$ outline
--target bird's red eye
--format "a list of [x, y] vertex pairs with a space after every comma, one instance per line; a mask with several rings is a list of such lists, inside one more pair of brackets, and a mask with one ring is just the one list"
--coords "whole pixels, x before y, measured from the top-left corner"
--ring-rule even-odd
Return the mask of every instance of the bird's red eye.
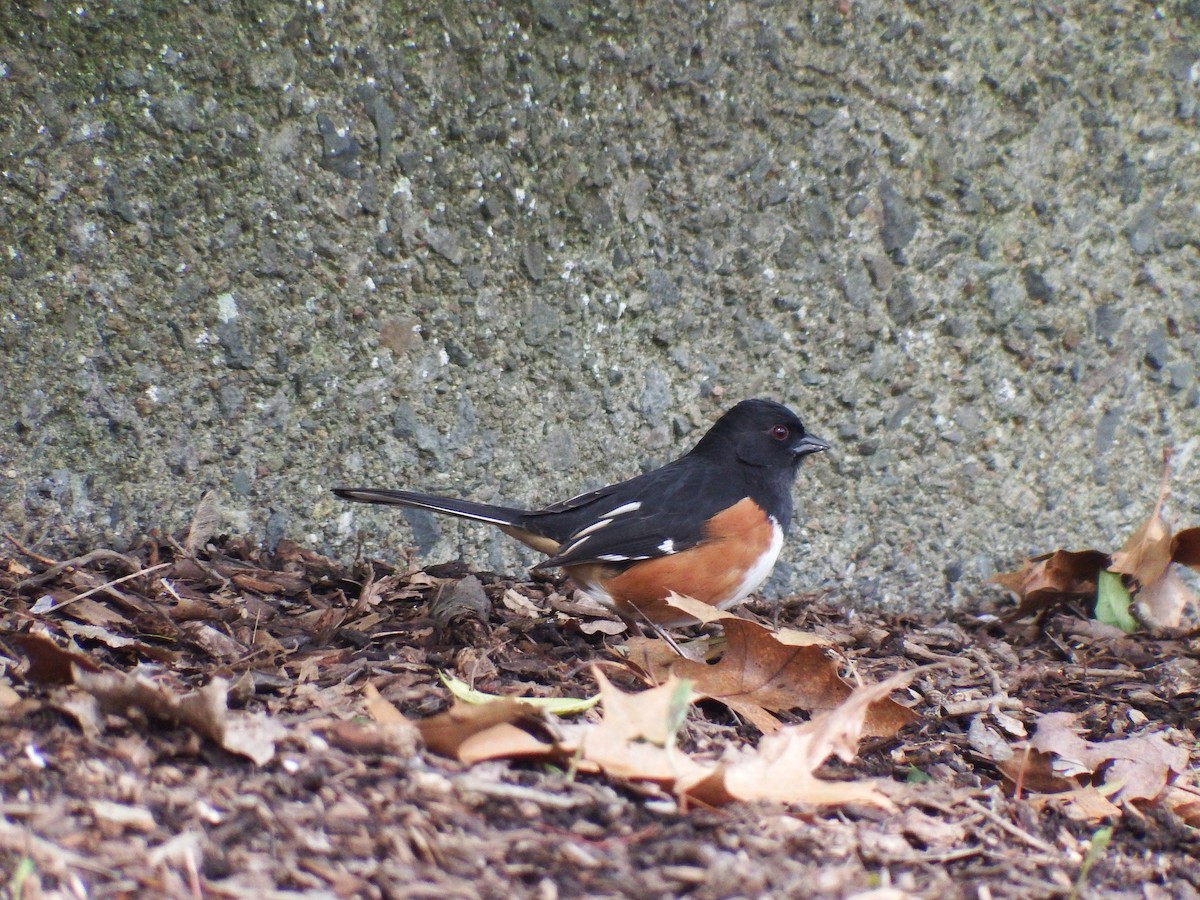
[[779, 441], [784, 441], [789, 437], [790, 433], [789, 428], [782, 424], [776, 424], [771, 429], [770, 433], [773, 438]]

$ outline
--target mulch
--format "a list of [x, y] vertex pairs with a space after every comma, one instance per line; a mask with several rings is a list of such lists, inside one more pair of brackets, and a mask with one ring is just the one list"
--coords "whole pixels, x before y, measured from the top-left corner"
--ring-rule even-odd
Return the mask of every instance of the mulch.
[[[896, 737], [862, 741], [857, 760], [825, 764], [825, 778], [875, 778], [911, 785], [910, 800], [896, 812], [852, 805], [821, 809], [762, 803], [696, 809], [651, 786], [515, 759], [464, 765], [374, 729], [365, 705], [368, 684], [411, 720], [434, 715], [451, 704], [439, 673], [451, 674], [485, 692], [526, 697], [584, 697], [595, 693], [594, 663], [627, 691], [642, 687], [623, 665], [617, 624], [588, 615], [561, 581], [521, 581], [455, 564], [420, 568], [359, 559], [344, 565], [286, 540], [270, 551], [243, 537], [193, 541], [157, 535], [124, 553], [100, 547], [69, 561], [46, 558], [11, 541], [0, 552], [0, 872], [0, 896], [343, 897], [425, 898], [696, 897], [1174, 898], [1200, 896], [1200, 832], [1195, 818], [1161, 804], [1127, 804], [1103, 820], [1004, 777], [998, 758], [1049, 712], [1072, 712], [1092, 742], [1154, 732], [1192, 750], [1184, 780], [1196, 785], [1200, 642], [1194, 632], [1124, 636], [1066, 608], [1034, 622], [1003, 622], [1009, 601], [995, 593], [975, 608], [936, 618], [852, 610], [854, 599], [829, 593], [749, 604], [739, 612], [822, 634], [836, 645], [849, 675], [876, 681], [896, 671], [925, 667], [899, 697], [920, 716]], [[756, 742], [756, 730], [716, 703], [695, 706], [678, 739], [689, 752]], [[72, 672], [136, 680], [146, 695], [87, 692]], [[472, 574], [483, 592], [458, 589]]]

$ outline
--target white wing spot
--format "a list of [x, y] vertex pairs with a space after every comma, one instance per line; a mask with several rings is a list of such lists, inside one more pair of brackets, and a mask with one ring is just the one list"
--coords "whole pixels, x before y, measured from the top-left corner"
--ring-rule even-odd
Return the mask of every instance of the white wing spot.
[[576, 538], [583, 538], [608, 525], [613, 521], [609, 518], [603, 518], [582, 529], [575, 534]]
[[564, 549], [560, 550], [558, 554], [560, 556], [565, 556], [573, 553], [585, 543], [589, 539], [590, 535], [585, 534], [575, 540]]
[[609, 562], [622, 562], [629, 561], [630, 557], [620, 554], [603, 554], [596, 558], [602, 561]]
[[657, 549], [664, 555], [670, 555], [675, 553], [674, 543], [672, 539], [668, 538], [659, 545]]
[[617, 516], [637, 511], [642, 505], [641, 501], [635, 501], [623, 505], [606, 513], [605, 516], [606, 519], [611, 519]]

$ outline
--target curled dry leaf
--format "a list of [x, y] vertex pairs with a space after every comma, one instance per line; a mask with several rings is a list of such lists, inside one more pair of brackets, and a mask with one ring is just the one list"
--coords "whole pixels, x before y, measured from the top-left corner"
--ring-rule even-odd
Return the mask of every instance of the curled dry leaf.
[[363, 689], [364, 705], [371, 722], [366, 724], [356, 721], [336, 720], [326, 723], [322, 729], [336, 744], [344, 749], [362, 753], [388, 753], [406, 757], [414, 755], [421, 747], [421, 736], [415, 724], [401, 713], [394, 705], [380, 694], [373, 684], [368, 682]]
[[184, 548], [189, 554], [193, 554], [211, 538], [216, 534], [220, 526], [222, 513], [219, 496], [216, 491], [209, 491], [204, 494], [197, 506], [192, 518], [187, 535], [184, 541]]
[[367, 714], [376, 722], [383, 725], [405, 726], [413, 723], [393, 704], [381, 695], [376, 687], [368, 682], [362, 690]]
[[993, 576], [990, 581], [1010, 590], [1017, 595], [1019, 602], [1018, 608], [1013, 615], [1017, 618], [1044, 610], [1066, 600], [1094, 597], [1099, 572], [1109, 565], [1109, 556], [1097, 550], [1070, 551], [1059, 550], [1026, 560], [1020, 570]]
[[1057, 809], [1070, 819], [1092, 823], [1120, 817], [1123, 811], [1107, 797], [1103, 791], [1092, 785], [1056, 793], [1032, 795], [1027, 799], [1035, 810]]
[[48, 636], [40, 633], [9, 633], [5, 639], [20, 648], [29, 660], [29, 667], [25, 674], [26, 678], [38, 684], [73, 684], [75, 668], [85, 671], [100, 671], [100, 666], [84, 654], [62, 648]]
[[596, 705], [600, 699], [599, 693], [587, 698], [559, 697], [510, 697], [479, 691], [460, 679], [445, 673], [439, 673], [439, 677], [442, 682], [458, 700], [468, 703], [481, 704], [506, 699], [516, 699], [530, 706], [550, 714], [558, 716], [574, 715], [585, 711]]
[[1172, 540], [1171, 550], [1172, 561], [1196, 569], [1200, 569], [1200, 527], [1193, 527], [1177, 532]]
[[554, 745], [540, 739], [517, 724], [535, 724], [541, 721], [538, 713], [528, 705], [512, 699], [501, 699], [487, 704], [473, 704], [457, 701], [445, 712], [415, 722], [428, 748], [434, 752], [469, 764], [489, 759], [546, 756], [553, 752]]
[[1136, 595], [1136, 608], [1139, 619], [1151, 627], [1164, 628], [1175, 628], [1182, 624], [1184, 611], [1196, 600], [1192, 591], [1173, 568], [1168, 568], [1157, 580], [1146, 585]]
[[1193, 829], [1200, 829], [1200, 789], [1194, 786], [1170, 785], [1167, 789], [1162, 799], [1165, 806], [1183, 822]]
[[1138, 585], [1145, 586], [1157, 581], [1166, 571], [1172, 560], [1172, 541], [1171, 530], [1161, 514], [1163, 500], [1161, 496], [1152, 514], [1125, 543], [1121, 550], [1112, 555], [1110, 571], [1130, 576]]

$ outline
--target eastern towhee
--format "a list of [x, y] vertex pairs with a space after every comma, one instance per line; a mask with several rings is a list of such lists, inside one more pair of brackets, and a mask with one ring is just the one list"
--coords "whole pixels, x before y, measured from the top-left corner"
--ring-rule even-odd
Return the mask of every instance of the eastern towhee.
[[808, 434], [793, 411], [774, 401], [753, 399], [740, 402], [725, 413], [687, 454], [657, 470], [533, 511], [398, 490], [337, 488], [332, 492], [347, 500], [418, 508], [491, 524], [549, 557], [535, 568], [562, 567], [586, 593], [630, 621], [674, 626], [694, 621], [663, 603], [673, 590], [722, 609], [739, 602], [761, 585], [773, 568], [792, 517], [793, 507], [790, 488], [805, 456], [829, 449], [827, 442]]

